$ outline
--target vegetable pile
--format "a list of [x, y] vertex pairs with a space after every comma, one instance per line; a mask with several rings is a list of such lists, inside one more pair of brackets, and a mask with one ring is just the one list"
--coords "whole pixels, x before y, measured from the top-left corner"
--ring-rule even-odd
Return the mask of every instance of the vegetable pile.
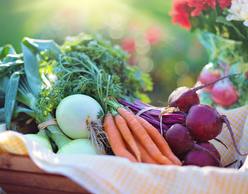
[[225, 123], [230, 133], [234, 147], [238, 154], [243, 155], [247, 155], [247, 153], [241, 153], [236, 144], [231, 126], [226, 116], [218, 113], [215, 108], [204, 104], [200, 104], [199, 97], [196, 91], [204, 88], [209, 87], [230, 77], [240, 76], [240, 74], [233, 74], [231, 75], [225, 76], [200, 86], [191, 89], [185, 87], [181, 87], [172, 92], [168, 100], [169, 106], [163, 108], [153, 107], [137, 100], [133, 103], [123, 100], [119, 102], [126, 106], [136, 114], [150, 122], [164, 137], [175, 155], [180, 158], [184, 165], [211, 166], [221, 166], [221, 157], [218, 151], [210, 141], [211, 140], [217, 140], [225, 146], [225, 144], [216, 138], [222, 132], [223, 123]]
[[14, 130], [24, 133], [27, 137], [52, 152], [59, 154], [108, 154], [126, 158], [131, 161], [165, 165], [221, 166], [221, 157], [217, 150], [209, 141], [215, 138], [221, 132], [223, 123], [227, 125], [232, 137], [236, 151], [240, 154], [233, 136], [230, 124], [225, 116], [220, 114], [212, 107], [199, 104], [199, 97], [196, 91], [216, 84], [235, 75], [230, 75], [215, 79], [205, 85], [190, 89], [185, 87], [179, 88], [172, 93], [168, 101], [169, 106], [160, 108], [149, 105], [149, 98], [146, 93], [152, 90], [152, 83], [150, 77], [135, 67], [128, 65], [126, 54], [118, 47], [99, 37], [82, 34], [75, 37], [68, 37], [63, 45], [59, 46], [52, 40], [39, 40], [24, 38], [22, 42], [22, 53], [18, 54], [12, 46], [8, 45], [0, 48], [0, 122], [4, 122], [8, 130]]

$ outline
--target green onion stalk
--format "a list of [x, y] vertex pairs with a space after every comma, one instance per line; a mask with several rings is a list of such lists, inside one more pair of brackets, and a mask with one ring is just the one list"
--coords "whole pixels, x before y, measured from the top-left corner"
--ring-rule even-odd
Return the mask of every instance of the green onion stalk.
[[[33, 111], [26, 112], [28, 111], [24, 111], [30, 116], [32, 117], [37, 121], [35, 122], [42, 123], [50, 120], [54, 120], [54, 117], [50, 114], [49, 114], [46, 116], [45, 116], [41, 113], [39, 108], [37, 107], [38, 99], [39, 98], [36, 98], [30, 89], [26, 80], [24, 79], [25, 80], [21, 81], [17, 97], [17, 100], [31, 109]], [[57, 125], [51, 125], [46, 127], [49, 131], [50, 136], [54, 142], [55, 142], [58, 147], [58, 149], [60, 149], [66, 144], [67, 144], [73, 140], [70, 139], [64, 135]]]
[[[0, 111], [0, 116], [5, 118], [4, 119], [8, 129], [10, 129], [11, 119], [17, 116], [21, 112], [26, 114], [35, 119], [37, 123], [41, 123], [45, 122], [49, 120], [54, 120], [52, 114], [48, 114], [44, 116], [39, 108], [38, 104], [40, 93], [43, 87], [45, 87], [43, 82], [40, 70], [41, 62], [41, 53], [46, 51], [50, 55], [54, 57], [58, 56], [60, 53], [60, 49], [54, 41], [44, 41], [24, 38], [22, 45], [22, 55], [17, 55], [14, 50], [9, 47], [5, 48], [0, 54], [2, 57], [0, 60], [0, 72], [2, 76], [0, 81], [6, 79], [7, 81], [7, 87], [2, 84], [2, 87], [5, 94], [5, 98], [4, 109]], [[61, 131], [57, 125], [46, 126], [49, 132], [49, 135], [56, 144], [60, 150], [64, 145], [72, 141]]]

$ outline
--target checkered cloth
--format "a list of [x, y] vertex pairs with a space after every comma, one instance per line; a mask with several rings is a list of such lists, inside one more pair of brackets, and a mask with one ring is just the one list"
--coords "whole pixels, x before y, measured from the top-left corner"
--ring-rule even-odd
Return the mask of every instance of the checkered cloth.
[[[24, 155], [28, 155], [42, 170], [52, 173], [56, 173], [64, 175], [87, 189], [93, 193], [99, 193], [103, 194], [118, 193], [132, 194], [137, 193], [146, 194], [150, 193], [187, 194], [248, 194], [248, 160], [243, 157], [238, 157], [233, 148], [229, 133], [225, 127], [219, 137], [228, 147], [228, 151], [224, 146], [217, 142], [213, 141], [217, 148], [220, 152], [222, 157], [222, 163], [225, 165], [236, 159], [240, 161], [236, 164], [236, 168], [242, 160], [245, 163], [241, 169], [233, 169], [209, 167], [202, 168], [191, 166], [184, 167], [170, 166], [164, 166], [132, 163], [125, 159], [119, 157], [107, 156], [102, 156], [72, 155], [68, 156], [62, 155], [57, 155], [36, 144], [35, 142], [28, 140], [22, 135], [18, 133], [8, 131], [0, 134], [0, 151]], [[219, 111], [227, 115], [233, 127], [236, 140], [239, 146], [242, 151], [248, 151], [248, 121], [247, 117], [248, 113], [248, 105], [240, 108], [226, 111], [219, 109]]]

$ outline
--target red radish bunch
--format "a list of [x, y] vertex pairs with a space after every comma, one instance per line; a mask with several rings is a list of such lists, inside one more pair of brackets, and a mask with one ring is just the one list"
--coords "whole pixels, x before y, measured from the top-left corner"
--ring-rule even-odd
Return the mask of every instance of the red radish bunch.
[[[210, 63], [205, 66], [204, 67], [201, 72], [198, 79], [202, 84], [205, 84], [215, 81], [221, 77], [221, 72], [218, 70], [214, 68], [214, 64], [212, 63]], [[204, 89], [208, 91], [212, 89], [213, 85], [209, 86]]]
[[187, 113], [192, 106], [200, 103], [199, 97], [197, 93], [198, 90], [203, 89], [207, 87], [211, 86], [218, 82], [227, 78], [231, 76], [229, 75], [218, 79], [212, 82], [207, 83], [203, 85], [198, 86], [194, 88], [180, 87], [173, 91], [169, 97], [168, 99], [168, 103], [170, 107], [176, 107], [180, 109], [180, 110]]
[[[210, 86], [205, 88], [205, 90], [211, 94], [211, 97], [214, 103], [224, 107], [229, 107], [238, 101], [238, 93], [232, 83], [229, 79], [226, 79], [215, 83]], [[215, 68], [213, 63], [208, 63], [202, 70], [198, 79], [199, 82], [203, 84], [209, 83], [219, 79], [221, 75], [221, 74], [220, 70], [216, 69]], [[225, 72], [226, 74], [227, 70], [225, 67]]]
[[212, 95], [212, 99], [215, 103], [220, 105], [224, 107], [228, 107], [232, 105], [236, 102], [237, 102], [238, 98], [238, 94], [236, 90], [230, 80], [226, 79], [228, 80], [223, 80], [215, 84], [212, 89], [211, 93]]

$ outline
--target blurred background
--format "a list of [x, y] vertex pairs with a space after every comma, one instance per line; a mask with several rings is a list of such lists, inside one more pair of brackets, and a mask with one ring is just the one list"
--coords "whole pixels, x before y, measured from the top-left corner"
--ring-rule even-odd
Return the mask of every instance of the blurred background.
[[121, 45], [123, 49], [129, 53], [129, 60], [132, 65], [137, 65], [145, 71], [151, 74], [154, 84], [154, 91], [150, 94], [153, 104], [158, 105], [164, 105], [168, 96], [172, 90], [179, 86], [193, 86], [198, 74], [203, 66], [207, 63], [207, 55], [205, 51], [198, 42], [196, 35], [184, 30], [179, 27], [172, 24], [169, 13], [171, 8], [172, 0], [155, 0], [151, 1], [143, 0], [54, 0], [0, 0], [0, 45], [11, 44], [20, 49], [19, 43], [24, 36], [35, 38], [54, 39], [61, 44], [64, 38], [69, 35], [75, 35], [81, 32], [85, 32], [101, 34], [115, 43]]

